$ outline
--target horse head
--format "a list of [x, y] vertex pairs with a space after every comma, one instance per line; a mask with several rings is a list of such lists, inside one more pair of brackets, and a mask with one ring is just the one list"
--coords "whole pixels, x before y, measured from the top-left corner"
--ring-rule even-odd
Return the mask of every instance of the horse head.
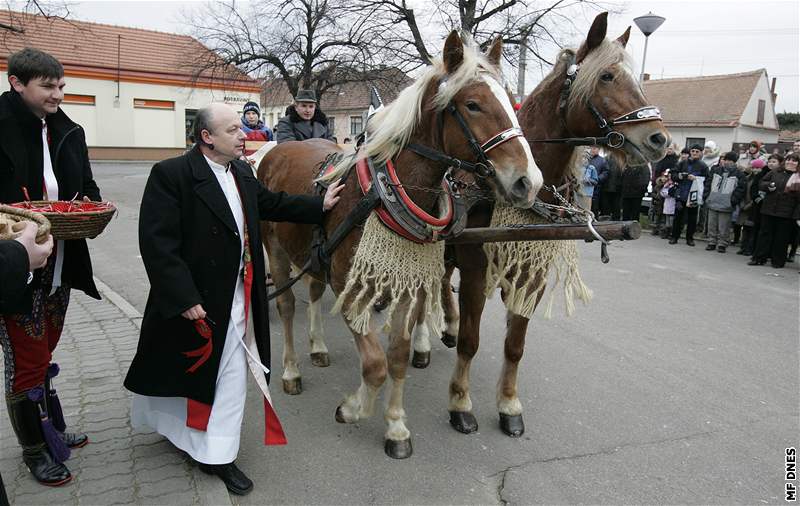
[[[663, 158], [671, 137], [663, 125], [658, 109], [648, 104], [641, 87], [633, 71], [630, 58], [625, 49], [630, 33], [630, 27], [616, 40], [606, 39], [607, 25], [607, 13], [603, 12], [596, 17], [589, 30], [586, 38], [577, 51], [567, 49], [562, 51], [553, 70], [528, 100], [537, 100], [534, 96], [541, 87], [540, 101], [547, 94], [557, 106], [549, 110], [557, 116], [551, 123], [559, 124], [564, 137], [605, 137], [605, 148], [627, 165], [641, 165]], [[521, 121], [527, 132], [529, 123], [545, 121], [530, 112], [534, 105], [524, 104], [520, 115]]]
[[542, 175], [523, 136], [509, 96], [501, 83], [499, 63], [502, 51], [502, 42], [497, 40], [484, 55], [469, 38], [453, 30], [446, 40], [442, 54], [411, 87], [404, 89], [394, 102], [377, 113], [370, 121], [366, 154], [381, 160], [393, 158], [401, 149], [408, 149], [421, 157], [444, 163], [457, 170], [472, 172], [479, 184], [492, 192], [497, 199], [514, 206], [530, 208], [543, 182]]

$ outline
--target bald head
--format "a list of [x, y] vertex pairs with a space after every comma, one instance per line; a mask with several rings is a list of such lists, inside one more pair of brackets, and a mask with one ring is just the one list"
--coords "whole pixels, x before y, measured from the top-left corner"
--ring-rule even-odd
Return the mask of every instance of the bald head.
[[193, 127], [193, 135], [195, 140], [200, 146], [201, 151], [207, 156], [218, 163], [225, 164], [233, 159], [239, 158], [243, 154], [245, 133], [240, 129], [240, 121], [236, 111], [226, 104], [218, 103], [213, 103], [197, 111]]

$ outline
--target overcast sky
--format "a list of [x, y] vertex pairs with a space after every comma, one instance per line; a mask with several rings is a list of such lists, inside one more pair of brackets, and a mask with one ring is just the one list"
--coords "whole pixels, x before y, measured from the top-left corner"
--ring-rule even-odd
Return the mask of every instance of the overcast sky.
[[[734, 73], [766, 68], [770, 78], [777, 77], [777, 98], [776, 111], [800, 112], [800, 3], [796, 0], [769, 1], [741, 0], [700, 0], [684, 1], [662, 0], [637, 0], [617, 3], [624, 13], [609, 16], [609, 36], [619, 36], [628, 25], [633, 25], [633, 18], [651, 11], [666, 18], [666, 22], [650, 37], [645, 69], [655, 79], [662, 78]], [[188, 34], [188, 28], [181, 24], [181, 10], [197, 7], [199, 2], [105, 1], [85, 1], [74, 4], [73, 12], [76, 19]], [[628, 48], [637, 63], [636, 73], [640, 72], [644, 42], [644, 37], [634, 24]], [[542, 69], [532, 64], [527, 75], [526, 91], [530, 91], [541, 78]], [[574, 23], [587, 31], [594, 13], [585, 19], [577, 18]], [[247, 0], [236, 0], [243, 5]], [[572, 43], [579, 43], [577, 36]]]

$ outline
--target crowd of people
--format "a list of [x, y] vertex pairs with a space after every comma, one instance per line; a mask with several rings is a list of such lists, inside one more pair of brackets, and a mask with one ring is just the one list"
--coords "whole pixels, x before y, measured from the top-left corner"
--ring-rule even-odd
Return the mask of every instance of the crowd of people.
[[726, 253], [729, 245], [739, 245], [737, 254], [751, 257], [747, 265], [758, 266], [770, 261], [772, 268], [783, 268], [786, 262], [794, 262], [800, 236], [800, 174], [797, 169], [800, 158], [800, 141], [795, 141], [792, 149], [784, 155], [776, 153], [768, 155], [760, 142], [753, 140], [745, 150], [722, 153], [716, 143], [709, 141], [703, 146], [696, 144], [678, 151], [674, 144], [669, 147], [664, 158], [650, 167], [645, 166], [622, 169], [612, 157], [604, 158], [597, 147], [592, 147], [586, 162], [581, 183], [584, 201], [600, 219], [638, 220], [642, 199], [651, 183], [651, 206], [649, 216], [653, 233], [675, 245], [683, 235], [688, 246], [695, 246], [694, 238], [698, 231], [707, 238], [706, 250]]

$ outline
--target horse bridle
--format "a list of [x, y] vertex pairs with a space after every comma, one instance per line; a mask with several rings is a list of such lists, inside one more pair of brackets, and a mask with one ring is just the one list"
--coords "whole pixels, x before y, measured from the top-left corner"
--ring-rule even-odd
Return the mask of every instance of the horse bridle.
[[[453, 101], [450, 101], [443, 111], [438, 111], [437, 120], [440, 141], [443, 141], [444, 117], [444, 112], [448, 113], [456, 120], [478, 162], [471, 162], [449, 156], [443, 152], [417, 143], [409, 143], [406, 148], [419, 155], [434, 161], [443, 163], [457, 170], [463, 170], [471, 173], [482, 179], [488, 179], [496, 176], [496, 171], [494, 165], [488, 157], [487, 153], [491, 150], [514, 138], [525, 136], [520, 128], [514, 127], [504, 130], [481, 143], [476, 138], [463, 116], [456, 107]], [[439, 87], [446, 85], [446, 81], [441, 81]]]
[[[595, 120], [599, 129], [605, 135], [601, 137], [577, 137], [573, 136], [566, 138], [529, 140], [530, 143], [561, 143], [575, 146], [588, 145], [602, 145], [617, 149], [621, 149], [627, 142], [640, 151], [636, 145], [613, 127], [622, 124], [658, 120], [663, 120], [660, 111], [657, 107], [650, 105], [645, 106], [622, 115], [609, 122], [593, 103], [589, 99], [587, 106]], [[567, 125], [567, 107], [572, 86], [576, 79], [580, 67], [573, 53], [566, 72], [566, 77], [561, 89], [558, 108], [562, 124], [567, 133], [571, 135], [570, 129]]]

